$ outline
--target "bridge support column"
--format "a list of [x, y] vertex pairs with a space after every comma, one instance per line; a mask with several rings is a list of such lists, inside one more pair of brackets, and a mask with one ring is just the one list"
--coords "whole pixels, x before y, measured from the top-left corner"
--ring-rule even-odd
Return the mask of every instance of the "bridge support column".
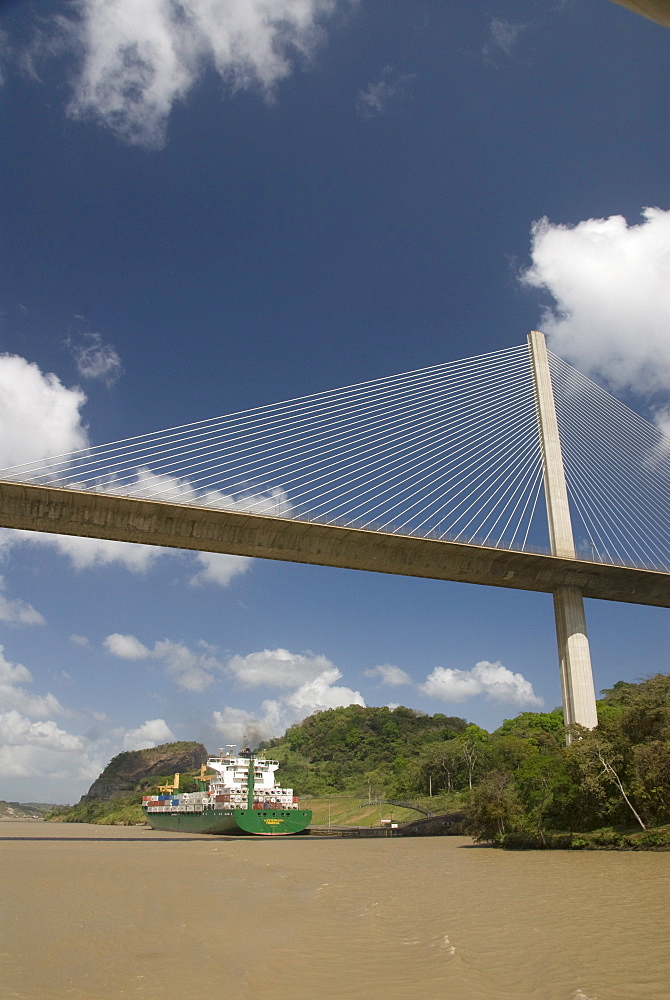
[[[553, 555], [575, 560], [575, 552], [569, 505], [552, 384], [544, 335], [536, 330], [527, 336], [535, 388], [538, 425], [543, 461], [545, 494], [551, 549]], [[562, 587], [554, 592], [554, 603], [565, 725], [578, 724], [590, 729], [597, 725], [595, 697], [582, 594], [578, 587]]]
[[570, 725], [576, 723], [590, 729], [598, 726], [594, 688], [582, 593], [578, 587], [562, 587], [553, 593], [565, 724]]

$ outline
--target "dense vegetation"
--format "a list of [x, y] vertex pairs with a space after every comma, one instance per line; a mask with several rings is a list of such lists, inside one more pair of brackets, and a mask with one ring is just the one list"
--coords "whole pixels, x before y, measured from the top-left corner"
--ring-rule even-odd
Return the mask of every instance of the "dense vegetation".
[[416, 771], [419, 750], [441, 746], [466, 732], [468, 725], [465, 720], [440, 714], [432, 716], [403, 707], [395, 709], [351, 706], [318, 712], [288, 729], [284, 736], [260, 746], [282, 763], [281, 776], [282, 784], [295, 787], [301, 794], [324, 795], [350, 792], [369, 795], [371, 788], [378, 796], [418, 791], [421, 783]]
[[[322, 711], [291, 727], [282, 737], [259, 747], [281, 762], [281, 782], [302, 794], [326, 800], [345, 797], [354, 800], [392, 799], [421, 801], [435, 812], [464, 807], [467, 813], [466, 830], [478, 840], [517, 846], [670, 846], [670, 834], [661, 828], [670, 822], [670, 676], [658, 674], [638, 684], [619, 682], [598, 701], [599, 728], [591, 732], [574, 727], [568, 747], [561, 711], [519, 714], [491, 734], [461, 718], [425, 714], [402, 706], [395, 709], [353, 706]], [[78, 806], [56, 810], [52, 818], [69, 821], [116, 823], [141, 822], [140, 795], [172, 778], [140, 775], [131, 792], [108, 803], [84, 797]], [[116, 758], [114, 767], [135, 762]], [[189, 789], [187, 775], [182, 775], [182, 789]], [[124, 767], [124, 781], [133, 769]], [[632, 828], [640, 832], [631, 840]]]
[[141, 825], [145, 822], [141, 807], [142, 794], [148, 794], [148, 790], [139, 789], [136, 791], [110, 801], [100, 799], [81, 801], [73, 806], [56, 806], [45, 817], [48, 821], [71, 823], [88, 823], [104, 825]]
[[[659, 674], [638, 684], [620, 682], [605, 692], [598, 706], [599, 726], [594, 732], [572, 727], [570, 746], [564, 746], [560, 733], [534, 727], [531, 717], [521, 717], [504, 724], [490, 741], [492, 765], [473, 792], [469, 812], [469, 830], [479, 840], [501, 839], [509, 844], [542, 842], [547, 830], [588, 831], [609, 826], [612, 841], [616, 841], [616, 828], [634, 828], [640, 831], [670, 823], [670, 677]], [[499, 759], [500, 739], [512, 755], [517, 745], [517, 760], [504, 762]], [[649, 833], [639, 843], [660, 844], [663, 838]]]
[[[547, 843], [547, 831], [587, 832], [608, 827], [614, 830], [634, 827], [641, 831], [670, 823], [670, 676], [659, 674], [638, 684], [619, 682], [598, 701], [599, 728], [592, 732], [575, 727], [570, 734], [572, 742], [566, 747], [562, 712], [522, 713], [491, 734], [461, 719], [424, 715], [406, 708], [362, 708], [355, 705], [319, 713], [288, 730], [282, 739], [267, 743], [267, 749], [283, 762], [282, 781], [314, 795], [354, 792], [406, 799], [442, 791], [453, 798], [454, 804], [467, 800], [467, 829], [477, 840], [533, 845]], [[647, 835], [650, 844], [665, 838]]]

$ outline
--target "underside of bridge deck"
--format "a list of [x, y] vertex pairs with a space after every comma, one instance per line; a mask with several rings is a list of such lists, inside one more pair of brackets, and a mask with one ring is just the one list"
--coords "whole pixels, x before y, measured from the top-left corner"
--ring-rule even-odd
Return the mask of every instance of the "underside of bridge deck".
[[670, 608], [670, 573], [424, 538], [217, 509], [17, 483], [4, 482], [0, 484], [0, 526], [13, 528], [296, 562], [551, 593], [562, 587], [578, 587], [586, 597]]

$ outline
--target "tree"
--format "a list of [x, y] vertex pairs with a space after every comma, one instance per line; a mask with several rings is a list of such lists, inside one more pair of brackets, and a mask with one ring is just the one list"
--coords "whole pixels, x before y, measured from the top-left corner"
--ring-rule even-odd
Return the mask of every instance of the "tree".
[[514, 776], [515, 785], [518, 790], [528, 818], [532, 820], [539, 834], [546, 828], [547, 820], [557, 822], [560, 827], [565, 814], [569, 813], [573, 798], [573, 789], [564, 760], [559, 756], [538, 753], [522, 762]]
[[469, 790], [473, 788], [473, 777], [479, 764], [480, 769], [489, 756], [488, 749], [489, 734], [478, 726], [474, 724], [469, 724], [463, 734], [454, 741], [457, 746], [466, 768]]
[[456, 740], [452, 740], [439, 743], [431, 743], [422, 756], [421, 761], [421, 770], [424, 786], [435, 790], [443, 783], [445, 791], [451, 793], [457, 783], [456, 778], [463, 770], [463, 758], [460, 746]]
[[584, 780], [591, 789], [604, 799], [608, 798], [605, 791], [607, 785], [614, 785], [644, 831], [646, 827], [624, 787], [620, 773], [624, 755], [617, 751], [607, 739], [592, 731], [588, 731], [579, 726], [570, 726], [571, 735], [578, 737], [570, 746], [569, 752], [576, 761]]
[[387, 796], [392, 780], [392, 775], [388, 768], [384, 767], [380, 767], [366, 772], [363, 776], [363, 781], [361, 784], [361, 788], [366, 795], [373, 801]]
[[463, 827], [464, 831], [478, 842], [494, 842], [507, 833], [518, 831], [523, 825], [524, 816], [522, 806], [510, 775], [502, 771], [491, 771], [473, 792]]
[[628, 693], [621, 715], [620, 727], [623, 734], [636, 743], [644, 742], [648, 740], [670, 740], [670, 676], [658, 674], [648, 678], [640, 684], [635, 686], [635, 691]]
[[644, 804], [646, 813], [658, 823], [670, 822], [670, 741], [653, 740], [633, 747], [633, 765], [636, 797]]
[[512, 735], [505, 735], [492, 738], [490, 746], [491, 759], [496, 768], [511, 772], [517, 771], [529, 758], [538, 756], [538, 749], [533, 741]]
[[505, 720], [501, 726], [494, 732], [494, 737], [503, 736], [515, 736], [519, 738], [532, 740], [539, 747], [558, 750], [564, 745], [565, 740], [564, 717], [561, 709], [555, 709], [551, 712], [544, 713], [530, 712], [523, 712], [512, 719]]

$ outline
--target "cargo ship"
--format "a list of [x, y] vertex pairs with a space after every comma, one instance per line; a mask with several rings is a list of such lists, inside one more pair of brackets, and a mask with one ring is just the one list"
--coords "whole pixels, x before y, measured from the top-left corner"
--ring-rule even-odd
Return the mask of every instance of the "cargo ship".
[[[262, 836], [286, 836], [304, 831], [311, 821], [311, 811], [300, 809], [298, 799], [290, 788], [282, 788], [275, 785], [275, 772], [279, 766], [278, 761], [265, 758], [262, 754], [255, 756], [248, 748], [236, 754], [232, 745], [218, 751], [220, 755], [210, 757], [202, 768], [200, 778], [203, 788], [198, 792], [178, 793], [179, 776], [175, 775], [173, 786], [162, 786], [160, 794], [143, 797], [142, 808], [147, 822], [153, 829], [180, 832], [211, 834], [250, 834]], [[205, 776], [208, 769], [216, 772], [214, 776]]]

